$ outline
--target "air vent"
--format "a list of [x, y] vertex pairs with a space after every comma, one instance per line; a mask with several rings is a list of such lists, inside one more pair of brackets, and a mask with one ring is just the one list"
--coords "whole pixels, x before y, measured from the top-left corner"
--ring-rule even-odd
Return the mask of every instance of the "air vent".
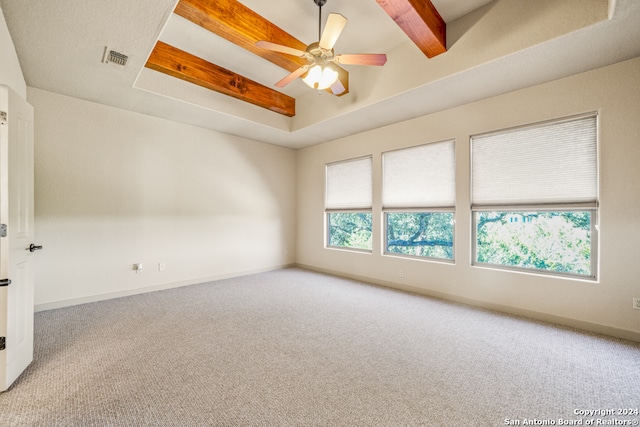
[[111, 63], [115, 65], [118, 65], [122, 67], [126, 66], [128, 60], [128, 56], [124, 54], [111, 49], [105, 46], [105, 51], [103, 59], [103, 63]]

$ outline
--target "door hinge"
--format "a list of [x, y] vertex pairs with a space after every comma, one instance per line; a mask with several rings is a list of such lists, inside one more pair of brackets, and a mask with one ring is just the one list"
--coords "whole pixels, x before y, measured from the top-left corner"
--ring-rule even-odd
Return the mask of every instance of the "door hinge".
[[9, 279], [1, 279], [0, 282], [0, 287], [7, 286], [11, 284], [11, 280]]
[[0, 337], [0, 351], [5, 350], [6, 346], [6, 338], [4, 337]]
[[7, 237], [7, 225], [5, 224], [0, 224], [0, 237]]
[[7, 112], [4, 111], [0, 111], [0, 125], [6, 125], [7, 123]]

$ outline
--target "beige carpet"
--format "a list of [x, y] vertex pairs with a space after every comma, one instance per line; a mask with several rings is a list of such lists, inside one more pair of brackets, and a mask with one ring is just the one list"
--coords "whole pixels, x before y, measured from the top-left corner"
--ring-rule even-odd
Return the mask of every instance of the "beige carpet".
[[567, 419], [634, 420], [640, 416], [586, 414], [578, 411], [640, 407], [640, 344], [594, 335], [297, 269], [290, 269], [37, 313], [35, 321], [35, 360], [9, 391], [0, 395], [0, 426], [501, 426], [513, 420], [520, 422]]

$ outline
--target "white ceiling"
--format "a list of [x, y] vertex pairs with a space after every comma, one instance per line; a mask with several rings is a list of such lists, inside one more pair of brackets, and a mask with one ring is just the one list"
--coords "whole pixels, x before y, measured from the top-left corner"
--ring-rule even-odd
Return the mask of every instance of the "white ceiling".
[[[335, 46], [336, 53], [387, 53], [389, 62], [383, 67], [346, 66], [350, 73], [350, 94], [340, 97], [316, 93], [297, 79], [283, 91], [296, 99], [296, 116], [290, 118], [144, 68], [146, 60], [158, 39], [271, 87], [288, 72], [218, 37], [172, 13], [177, 0], [0, 0], [1, 5], [28, 85], [37, 88], [282, 146], [299, 148], [330, 140], [617, 62], [640, 55], [640, 0], [624, 0], [431, 0], [447, 23], [448, 52], [431, 59], [426, 58], [374, 0], [347, 1], [329, 0], [323, 10], [323, 19], [329, 11], [341, 13], [350, 20]], [[244, 4], [305, 43], [317, 41], [318, 9], [312, 0], [242, 0]], [[105, 45], [130, 56], [125, 68], [101, 62]]]

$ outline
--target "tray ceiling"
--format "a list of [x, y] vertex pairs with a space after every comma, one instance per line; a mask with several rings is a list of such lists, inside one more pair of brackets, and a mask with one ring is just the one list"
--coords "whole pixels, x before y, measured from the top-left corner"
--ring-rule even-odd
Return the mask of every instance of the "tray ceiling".
[[[341, 13], [349, 20], [335, 47], [337, 53], [387, 53], [388, 61], [384, 67], [343, 66], [349, 73], [349, 93], [339, 97], [310, 89], [299, 79], [276, 93], [295, 102], [294, 114], [289, 116], [146, 67], [156, 46], [169, 46], [275, 91], [274, 83], [290, 72], [285, 68], [173, 12], [178, 4], [175, 0], [109, 0], [64, 0], [53, 2], [0, 0], [2, 8], [28, 85], [58, 93], [283, 146], [299, 148], [367, 130], [617, 62], [640, 55], [640, 2], [629, 0], [539, 0], [532, 2], [517, 0], [431, 0], [447, 26], [447, 51], [429, 59], [384, 8], [402, 1], [374, 0], [351, 2], [328, 0], [322, 11], [324, 19], [329, 12]], [[319, 10], [312, 0], [280, 0], [276, 2], [245, 0], [238, 3], [306, 45], [317, 40]], [[130, 56], [126, 67], [102, 63], [105, 46]]]

